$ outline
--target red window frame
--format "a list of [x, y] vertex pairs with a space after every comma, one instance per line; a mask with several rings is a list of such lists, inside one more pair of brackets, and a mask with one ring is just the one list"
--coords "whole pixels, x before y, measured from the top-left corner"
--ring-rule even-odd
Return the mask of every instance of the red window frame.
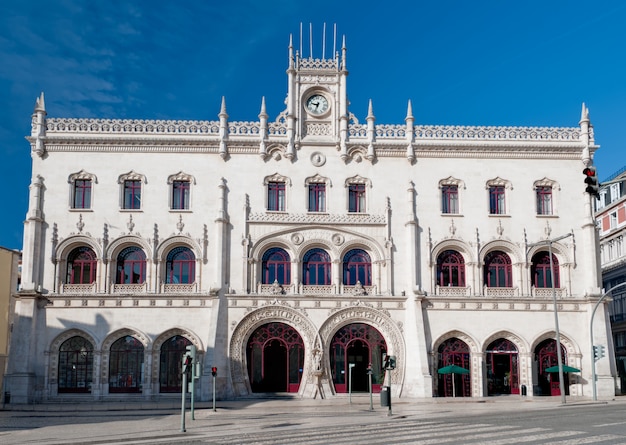
[[486, 286], [491, 288], [500, 287], [512, 287], [512, 266], [510, 257], [506, 253], [499, 251], [493, 251], [486, 255], [484, 263], [484, 282]]
[[366, 209], [366, 186], [363, 184], [350, 184], [348, 187], [349, 200], [348, 207], [348, 211], [352, 213], [365, 213]]
[[308, 185], [309, 191], [309, 203], [308, 208], [310, 212], [326, 212], [326, 198], [325, 194], [326, 188], [326, 184], [320, 183], [313, 183]]
[[536, 188], [537, 206], [537, 215], [553, 215], [552, 201], [552, 187], [548, 186], [541, 186]]
[[132, 246], [125, 249], [118, 255], [117, 262], [117, 271], [116, 284], [140, 284], [145, 282], [146, 274], [146, 254], [138, 247]]
[[190, 205], [190, 182], [185, 180], [180, 181], [173, 181], [172, 186], [172, 209], [177, 210], [185, 210], [189, 209]]
[[188, 247], [180, 246], [171, 250], [168, 255], [166, 261], [166, 284], [192, 284], [195, 280], [195, 265], [196, 261], [194, 253]]
[[[440, 345], [438, 349], [439, 360], [437, 369], [450, 365], [456, 365], [471, 371], [470, 354], [469, 346], [463, 341], [457, 338], [450, 338]], [[439, 396], [447, 397], [454, 396], [453, 389], [456, 391], [456, 395], [467, 397], [471, 397], [471, 372], [467, 374], [438, 374], [439, 381], [438, 386]], [[451, 381], [454, 377], [455, 382]], [[455, 385], [456, 381], [460, 383]]]
[[351, 286], [356, 284], [358, 280], [363, 286], [370, 286], [372, 273], [371, 268], [371, 260], [369, 254], [365, 251], [361, 249], [352, 249], [344, 256], [343, 275], [343, 284]]
[[447, 214], [459, 214], [458, 190], [458, 186], [454, 185], [443, 185], [441, 191], [442, 189], [442, 213]]
[[308, 251], [303, 258], [303, 275], [302, 273], [303, 284], [308, 285], [327, 285], [331, 284], [331, 262], [329, 254], [321, 248], [315, 248]]
[[[536, 288], [552, 288], [549, 252], [543, 251], [535, 254], [532, 259], [531, 272], [533, 283]], [[554, 270], [554, 288], [560, 288], [560, 272], [559, 263], [557, 258], [553, 253], [552, 257]]]
[[132, 210], [136, 209], [140, 209], [141, 205], [141, 181], [137, 180], [124, 180], [124, 193], [123, 208]]
[[283, 248], [271, 248], [264, 253], [262, 260], [262, 284], [271, 284], [275, 281], [282, 285], [290, 284], [291, 273], [291, 262], [289, 254]]
[[91, 203], [92, 181], [89, 179], [76, 179], [74, 182], [73, 208], [78, 209], [87, 209], [91, 208]]
[[89, 247], [85, 246], [82, 246], [75, 249], [68, 255], [67, 266], [67, 276], [66, 283], [71, 284], [91, 284], [96, 281], [97, 259], [95, 252]]
[[437, 284], [440, 286], [463, 287], [465, 286], [465, 269], [464, 258], [459, 252], [452, 250], [447, 250], [438, 255], [437, 261]]
[[285, 211], [285, 204], [286, 186], [284, 182], [269, 182], [267, 186], [267, 191], [268, 195], [267, 204], [268, 211]]
[[490, 214], [505, 214], [505, 186], [490, 186], [489, 191]]

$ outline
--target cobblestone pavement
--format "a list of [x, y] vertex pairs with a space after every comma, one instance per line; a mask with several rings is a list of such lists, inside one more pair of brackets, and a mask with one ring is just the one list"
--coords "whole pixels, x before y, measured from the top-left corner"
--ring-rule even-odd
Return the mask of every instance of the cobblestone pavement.
[[[214, 412], [210, 403], [196, 403], [193, 421], [188, 402], [183, 424], [180, 402], [144, 404], [140, 403], [56, 404], [26, 406], [9, 406], [0, 413], [0, 442], [4, 445], [32, 444], [51, 445], [99, 444], [243, 444], [335, 444], [452, 443], [489, 443], [493, 445], [519, 442], [521, 434], [539, 443], [555, 441], [562, 443], [618, 443], [621, 436], [594, 437], [593, 442], [580, 431], [554, 431], [543, 428], [525, 429], [515, 425], [491, 425], [486, 415], [479, 423], [454, 423], [454, 416], [471, 413], [477, 415], [498, 412], [545, 409], [560, 406], [560, 398], [521, 398], [516, 396], [482, 399], [401, 399], [393, 403], [391, 412], [375, 398], [371, 406], [369, 396], [354, 396], [350, 399], [346, 397], [336, 397], [332, 399], [261, 399], [218, 402]], [[569, 404], [591, 404], [590, 400], [570, 399]], [[624, 403], [620, 400], [609, 403]]]

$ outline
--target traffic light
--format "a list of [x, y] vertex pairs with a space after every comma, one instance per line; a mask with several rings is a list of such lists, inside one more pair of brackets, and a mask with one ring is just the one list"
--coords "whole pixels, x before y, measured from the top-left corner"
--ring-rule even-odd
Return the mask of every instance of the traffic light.
[[211, 368], [212, 376], [215, 377], [217, 373], [217, 367], [213, 367]]
[[597, 199], [599, 199], [599, 184], [595, 167], [591, 166], [584, 169], [583, 173], [585, 176], [584, 182], [587, 184], [585, 191], [589, 194], [593, 196]]
[[185, 373], [190, 373], [193, 361], [191, 360], [193, 360], [191, 356], [187, 354], [186, 353], [183, 357], [183, 367], [182, 372]]
[[597, 361], [604, 357], [605, 355], [605, 347], [602, 345], [595, 346], [594, 344], [593, 348], [594, 354], [594, 360]]
[[382, 366], [383, 370], [392, 370], [396, 368], [396, 356], [387, 355], [386, 353], [383, 353], [382, 362]]
[[193, 362], [197, 361], [196, 360], [196, 346], [192, 345], [188, 345], [187, 347], [186, 345], [186, 354], [190, 356], [191, 356]]
[[192, 368], [196, 358], [196, 347], [193, 345], [186, 346], [186, 351], [183, 357], [183, 367], [182, 371], [188, 373], [193, 374]]

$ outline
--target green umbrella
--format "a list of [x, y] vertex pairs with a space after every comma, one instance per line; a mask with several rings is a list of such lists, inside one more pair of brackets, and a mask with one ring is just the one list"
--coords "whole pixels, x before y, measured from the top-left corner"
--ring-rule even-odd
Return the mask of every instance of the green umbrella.
[[440, 368], [438, 371], [439, 374], [468, 374], [471, 372], [467, 369], [453, 364]]
[[[578, 369], [567, 365], [562, 365], [563, 371], [564, 372], [582, 372]], [[557, 365], [558, 366], [553, 366], [545, 369], [544, 371], [550, 373], [559, 372], [559, 366]]]
[[471, 372], [467, 369], [453, 364], [440, 368], [438, 371], [439, 374], [452, 374], [453, 397], [456, 397], [455, 384], [455, 378], [454, 374], [468, 374]]

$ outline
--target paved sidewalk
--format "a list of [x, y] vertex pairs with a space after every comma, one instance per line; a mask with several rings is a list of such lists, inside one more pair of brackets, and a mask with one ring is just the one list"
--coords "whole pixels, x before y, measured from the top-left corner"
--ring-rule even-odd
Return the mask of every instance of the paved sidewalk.
[[[112, 444], [205, 443], [217, 430], [221, 435], [234, 434], [250, 434], [278, 427], [316, 428], [342, 425], [348, 423], [358, 424], [387, 423], [395, 419], [413, 418], [420, 419], [448, 417], [457, 413], [483, 415], [494, 412], [546, 409], [563, 406], [559, 397], [528, 397], [510, 396], [483, 398], [393, 399], [391, 414], [388, 408], [380, 406], [379, 396], [373, 397], [371, 410], [369, 395], [358, 394], [351, 398], [341, 396], [325, 399], [274, 398], [270, 399], [243, 399], [232, 401], [218, 401], [214, 412], [211, 403], [195, 402], [195, 420], [191, 419], [189, 401], [185, 415], [185, 432], [182, 431], [182, 419], [180, 402], [169, 401], [157, 403], [135, 402], [115, 402], [60, 404], [10, 405], [0, 413], [0, 441], [3, 445], [32, 444], [50, 445], [87, 444]], [[594, 402], [588, 399], [568, 397], [566, 405], [605, 403], [624, 403], [621, 399], [612, 401]]]

